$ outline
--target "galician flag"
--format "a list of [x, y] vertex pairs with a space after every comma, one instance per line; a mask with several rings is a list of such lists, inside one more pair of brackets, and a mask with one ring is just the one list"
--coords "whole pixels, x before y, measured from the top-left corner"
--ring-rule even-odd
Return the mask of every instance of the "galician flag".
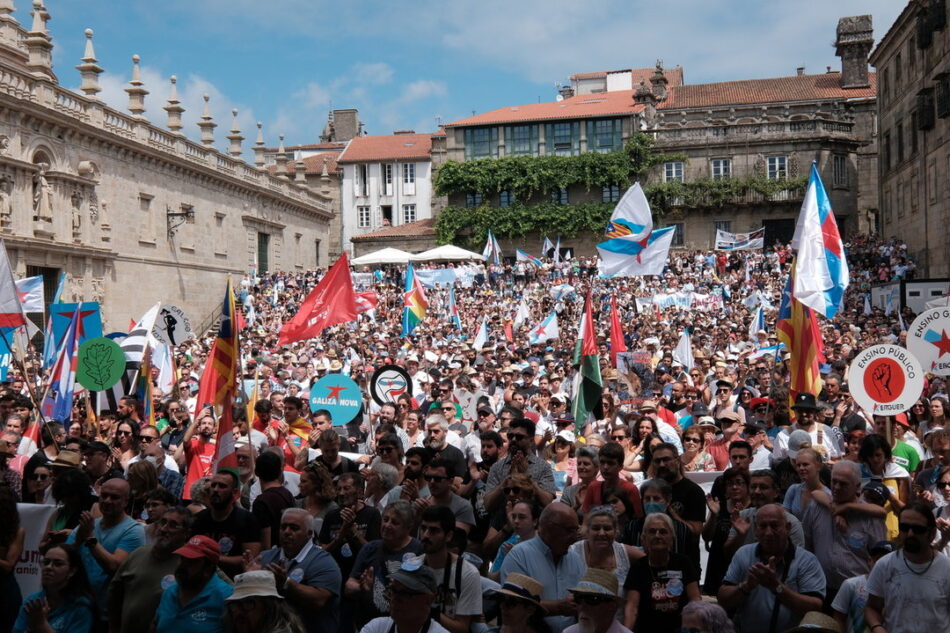
[[496, 265], [500, 265], [501, 253], [500, 246], [490, 229], [488, 233], [486, 246], [483, 251], [483, 256], [487, 261], [491, 261]]
[[819, 176], [817, 168], [813, 162], [808, 186], [793, 238], [792, 245], [797, 251], [793, 297], [803, 304], [829, 319], [833, 318], [841, 307], [845, 290], [849, 283], [849, 271], [844, 252], [844, 247], [827, 194]]
[[549, 238], [545, 236], [543, 241], [542, 250], [542, 257], [548, 257], [548, 252], [554, 250], [554, 245]]
[[673, 359], [681, 363], [686, 370], [692, 369], [695, 363], [692, 351], [690, 336], [688, 330], [684, 330], [679, 340], [677, 345], [673, 351]]
[[556, 244], [554, 248], [553, 259], [553, 263], [560, 263], [560, 243], [561, 245], [560, 235], [558, 235]]
[[651, 211], [647, 199], [638, 181], [627, 190], [615, 208], [605, 230], [605, 236], [611, 239], [621, 239], [635, 242], [647, 238], [651, 232], [653, 227]]
[[78, 325], [81, 319], [81, 304], [79, 304], [74, 315], [71, 320], [52, 371], [50, 384], [41, 406], [42, 416], [48, 420], [56, 420], [68, 426], [72, 416], [72, 406], [77, 364], [78, 346]]
[[600, 243], [597, 247], [600, 261], [600, 274], [605, 277], [619, 277], [653, 275], [661, 275], [666, 264], [676, 227], [668, 227], [652, 231], [649, 236], [639, 241], [635, 241], [619, 238]]
[[756, 309], [753, 315], [749, 328], [749, 338], [753, 341], [757, 341], [757, 333], [761, 330], [765, 330], [765, 319], [763, 306], [760, 304]]
[[519, 326], [523, 323], [530, 317], [530, 313], [525, 299], [523, 297], [519, 304], [514, 320], [514, 325], [515, 327]]
[[20, 301], [23, 307], [25, 313], [44, 312], [44, 284], [42, 275], [36, 275], [15, 281]]
[[600, 371], [598, 349], [594, 332], [590, 291], [588, 291], [581, 323], [579, 330], [580, 346], [580, 369], [575, 381], [572, 403], [572, 413], [575, 419], [576, 431], [580, 432], [592, 418], [593, 411], [600, 401], [602, 393], [602, 381]]
[[489, 337], [488, 330], [488, 323], [487, 316], [483, 316], [473, 341], [473, 349], [477, 350], [481, 350], [487, 342]]
[[450, 320], [456, 329], [461, 330], [462, 326], [455, 295], [454, 285], [449, 287], [449, 291], [448, 308]]
[[559, 338], [559, 331], [556, 313], [552, 312], [536, 327], [531, 330], [529, 334], [529, 340], [530, 344], [538, 344], [550, 340]]
[[524, 261], [536, 266], [540, 267], [544, 264], [540, 259], [536, 257], [531, 255], [525, 251], [519, 249], [516, 252], [516, 261]]

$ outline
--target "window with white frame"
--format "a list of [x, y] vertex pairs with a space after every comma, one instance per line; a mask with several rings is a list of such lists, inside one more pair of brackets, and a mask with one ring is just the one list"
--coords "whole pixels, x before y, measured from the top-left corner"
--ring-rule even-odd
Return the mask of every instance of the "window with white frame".
[[370, 206], [358, 206], [357, 209], [358, 228], [366, 228], [370, 227], [371, 223], [371, 210]]
[[408, 223], [416, 221], [416, 204], [406, 204], [402, 205], [403, 219], [402, 217], [403, 223]]
[[784, 155], [768, 156], [767, 159], [767, 179], [788, 179], [788, 157]]
[[393, 164], [385, 164], [382, 166], [384, 187], [382, 192], [384, 196], [389, 196], [393, 195]]
[[731, 177], [731, 159], [727, 158], [716, 158], [711, 160], [711, 175], [714, 180], [721, 180]]
[[415, 181], [416, 183], [415, 167], [415, 163], [406, 163], [402, 165], [403, 193], [406, 195], [415, 195]]
[[679, 161], [673, 161], [664, 163], [664, 182], [678, 181], [682, 182], [684, 179], [683, 175], [684, 169], [684, 163]]
[[848, 183], [848, 173], [847, 156], [844, 155], [837, 154], [833, 156], [833, 185], [840, 187], [847, 187]]
[[602, 202], [616, 202], [620, 200], [621, 194], [619, 185], [608, 185], [602, 187]]
[[357, 195], [363, 197], [367, 197], [369, 194], [369, 174], [368, 165], [362, 164], [356, 166], [355, 178]]

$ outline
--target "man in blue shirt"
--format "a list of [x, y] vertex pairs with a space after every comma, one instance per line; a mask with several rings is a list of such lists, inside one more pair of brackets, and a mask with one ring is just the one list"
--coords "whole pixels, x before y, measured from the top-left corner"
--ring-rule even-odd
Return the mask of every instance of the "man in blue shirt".
[[[314, 544], [314, 520], [307, 510], [299, 508], [288, 508], [282, 513], [278, 538], [280, 545], [264, 552], [261, 556], [260, 568], [273, 572], [278, 591], [299, 614], [307, 633], [334, 633], [340, 629], [340, 609], [339, 596], [343, 579], [339, 567], [330, 554]], [[246, 565], [247, 570], [252, 570], [255, 565]]]
[[107, 596], [112, 577], [131, 552], [146, 543], [144, 527], [126, 514], [130, 488], [124, 479], [111, 479], [102, 484], [100, 491], [99, 506], [102, 517], [94, 519], [89, 511], [81, 513], [78, 526], [69, 537], [68, 542], [76, 544], [79, 548], [84, 567], [94, 594], [100, 619], [104, 622], [109, 614]]
[[509, 573], [519, 573], [535, 579], [543, 585], [541, 604], [549, 615], [545, 619], [553, 631], [560, 631], [576, 622], [576, 605], [567, 592], [581, 580], [585, 566], [577, 553], [568, 549], [576, 539], [579, 525], [576, 512], [568, 505], [554, 501], [546, 507], [540, 516], [537, 536], [513, 547], [505, 558], [500, 571], [500, 580], [503, 584]]
[[233, 587], [217, 575], [217, 566], [220, 559], [220, 549], [217, 542], [205, 535], [197, 535], [190, 538], [186, 544], [173, 552], [181, 558], [175, 573], [176, 582], [164, 590], [162, 597], [151, 628], [151, 633], [224, 633], [223, 618], [226, 608], [226, 600], [232, 593]]

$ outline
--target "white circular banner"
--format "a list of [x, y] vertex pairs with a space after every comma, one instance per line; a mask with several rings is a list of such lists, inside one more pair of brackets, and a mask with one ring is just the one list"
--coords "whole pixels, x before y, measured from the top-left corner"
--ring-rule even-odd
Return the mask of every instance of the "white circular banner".
[[878, 344], [861, 351], [851, 363], [848, 382], [852, 396], [857, 403], [867, 412], [875, 415], [892, 416], [908, 410], [920, 396], [924, 386], [923, 373], [920, 363], [910, 351], [900, 346], [888, 344]]
[[907, 331], [907, 347], [920, 362], [925, 372], [943, 376], [950, 376], [950, 307], [941, 307], [926, 310], [918, 315]]
[[195, 337], [190, 321], [182, 309], [173, 305], [163, 304], [159, 311], [152, 329], [152, 336], [158, 341], [166, 345], [175, 346]]

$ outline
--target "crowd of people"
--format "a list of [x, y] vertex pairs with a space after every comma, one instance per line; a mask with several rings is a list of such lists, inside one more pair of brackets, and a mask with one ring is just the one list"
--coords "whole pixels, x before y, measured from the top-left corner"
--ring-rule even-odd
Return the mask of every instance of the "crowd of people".
[[[453, 290], [462, 328], [453, 320], [447, 288], [427, 288], [428, 314], [410, 335], [402, 336], [403, 268], [385, 268], [371, 278], [379, 303], [355, 322], [330, 327], [315, 338], [280, 347], [277, 336], [324, 271], [248, 275], [238, 287], [238, 302], [248, 317], [240, 341], [243, 402], [234, 408], [236, 468], [215, 466], [219, 412], [196, 400], [214, 334], [175, 347], [175, 380], [164, 390], [154, 371], [150, 414], [135, 396], [123, 397], [115, 411], [91, 411], [80, 394], [71, 420], [40, 420], [30, 393], [42, 385], [42, 372], [29, 360], [0, 390], [0, 633], [174, 632], [307, 633], [623, 632], [756, 633], [819, 631], [888, 633], [950, 631], [950, 409], [944, 379], [931, 375], [912, 410], [889, 418], [858, 407], [848, 388], [849, 361], [864, 347], [881, 341], [903, 344], [913, 312], [864, 307], [870, 284], [915, 275], [903, 243], [858, 236], [846, 245], [852, 280], [840, 316], [821, 321], [823, 389], [789, 398], [788, 352], [778, 349], [774, 323], [793, 255], [783, 246], [748, 252], [672, 252], [663, 277], [602, 279], [592, 258], [480, 266]], [[575, 346], [584, 297], [590, 293], [604, 390], [590, 420], [576, 420], [571, 412], [579, 377]], [[16, 502], [55, 506], [41, 537], [42, 590], [22, 597], [13, 573], [26, 541]], [[363, 390], [363, 408], [354, 419], [334, 419], [329, 409], [310, 407], [310, 387], [331, 373], [347, 375]], [[391, 402], [376, 402], [368, 389], [375, 370], [394, 363], [406, 369], [412, 388]], [[558, 316], [559, 336], [531, 345], [530, 330], [552, 312]], [[611, 350], [611, 309], [617, 309], [627, 354]], [[694, 305], [653, 299], [676, 294], [715, 298]], [[688, 331], [692, 365], [673, 351]], [[476, 349], [473, 333], [487, 321], [489, 340]], [[24, 434], [34, 424], [43, 428], [36, 451]], [[762, 330], [751, 323], [761, 305], [768, 325]]]

